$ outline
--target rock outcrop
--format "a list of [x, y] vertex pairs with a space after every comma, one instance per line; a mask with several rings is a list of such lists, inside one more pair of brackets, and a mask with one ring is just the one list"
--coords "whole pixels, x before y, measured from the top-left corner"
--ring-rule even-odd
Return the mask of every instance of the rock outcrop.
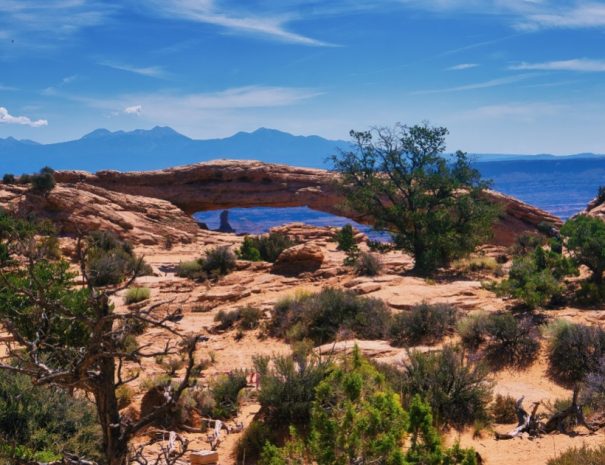
[[321, 266], [324, 260], [324, 255], [321, 249], [318, 245], [310, 243], [305, 243], [288, 248], [281, 252], [273, 266], [272, 270], [274, 273], [289, 276], [295, 276], [305, 272], [313, 272], [318, 270]]
[[[306, 206], [319, 211], [345, 216], [361, 223], [371, 224], [372, 219], [348, 210], [344, 205], [342, 197], [335, 187], [336, 174], [324, 170], [294, 167], [287, 165], [265, 163], [254, 161], [219, 160], [162, 170], [142, 172], [130, 172], [102, 171], [95, 174], [78, 171], [63, 171], [56, 174], [57, 181], [75, 186], [93, 186], [125, 194], [166, 200], [190, 215], [197, 211], [227, 209], [238, 207], [283, 207]], [[509, 196], [490, 191], [486, 194], [495, 202], [504, 206], [499, 224], [494, 227], [494, 243], [508, 246], [520, 232], [535, 231], [539, 223], [546, 222], [559, 226], [562, 222], [559, 218]]]
[[21, 216], [34, 215], [39, 218], [46, 218], [51, 220], [60, 228], [62, 233], [75, 235], [97, 229], [111, 230], [136, 244], [155, 245], [166, 245], [173, 243], [193, 241], [199, 228], [193, 219], [168, 201], [116, 192], [91, 185], [60, 183], [47, 196], [32, 194], [23, 186], [0, 186], [0, 206]]

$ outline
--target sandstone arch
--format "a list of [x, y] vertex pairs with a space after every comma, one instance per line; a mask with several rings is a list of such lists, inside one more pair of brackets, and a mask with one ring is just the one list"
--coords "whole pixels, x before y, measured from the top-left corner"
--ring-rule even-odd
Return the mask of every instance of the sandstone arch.
[[[102, 171], [95, 174], [78, 171], [65, 171], [57, 173], [57, 180], [63, 184], [81, 188], [95, 188], [135, 196], [167, 201], [176, 206], [189, 216], [197, 211], [226, 209], [238, 207], [283, 207], [306, 206], [316, 210], [348, 217], [361, 223], [371, 223], [370, 219], [345, 209], [341, 198], [334, 188], [335, 175], [325, 170], [295, 167], [287, 165], [271, 164], [255, 161], [219, 160], [155, 171], [131, 172]], [[535, 231], [538, 224], [544, 220], [560, 226], [562, 220], [550, 214], [511, 197], [490, 191], [488, 195], [495, 201], [502, 204], [504, 212], [500, 222], [495, 228], [494, 243], [509, 245], [517, 235], [525, 231]]]

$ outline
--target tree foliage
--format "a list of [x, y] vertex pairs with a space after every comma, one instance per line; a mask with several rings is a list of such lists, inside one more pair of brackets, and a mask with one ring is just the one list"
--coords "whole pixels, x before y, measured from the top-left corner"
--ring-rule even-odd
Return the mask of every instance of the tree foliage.
[[592, 273], [591, 279], [595, 283], [600, 285], [603, 281], [603, 274], [605, 270], [605, 223], [602, 219], [585, 215], [580, 215], [567, 221], [561, 229], [561, 234], [565, 239], [565, 244], [569, 252], [576, 262], [589, 268]]
[[472, 167], [465, 153], [458, 151], [453, 161], [448, 161], [444, 156], [447, 128], [433, 127], [424, 124], [409, 127], [401, 125], [361, 132], [350, 131], [356, 148], [332, 157], [334, 168], [341, 176], [340, 186], [351, 208], [360, 214], [374, 218], [378, 229], [391, 232], [398, 247], [414, 255], [416, 272], [429, 273], [457, 258], [467, 254], [488, 237], [497, 214], [497, 208], [485, 200], [482, 194], [488, 183], [482, 180], [478, 171]]

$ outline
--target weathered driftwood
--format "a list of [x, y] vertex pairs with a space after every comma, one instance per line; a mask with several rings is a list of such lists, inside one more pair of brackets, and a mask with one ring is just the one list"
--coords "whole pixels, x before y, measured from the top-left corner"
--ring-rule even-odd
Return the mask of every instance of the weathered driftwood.
[[556, 431], [565, 433], [564, 422], [569, 418], [573, 419], [576, 423], [583, 426], [587, 429], [592, 432], [596, 431], [600, 427], [588, 424], [585, 418], [582, 410], [582, 406], [578, 403], [579, 387], [576, 386], [573, 393], [572, 404], [567, 408], [554, 414], [544, 422], [540, 420], [543, 416], [537, 413], [540, 402], [534, 402], [531, 413], [528, 413], [522, 406], [524, 396], [517, 400], [515, 406], [518, 422], [517, 428], [507, 433], [495, 433], [496, 439], [503, 440], [515, 438], [523, 433], [527, 433], [531, 437], [536, 437]]

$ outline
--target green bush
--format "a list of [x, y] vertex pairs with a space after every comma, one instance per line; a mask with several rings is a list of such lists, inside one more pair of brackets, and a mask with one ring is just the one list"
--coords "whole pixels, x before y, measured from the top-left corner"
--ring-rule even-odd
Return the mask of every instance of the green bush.
[[41, 169], [39, 173], [32, 175], [31, 178], [32, 189], [34, 192], [44, 194], [49, 192], [55, 187], [56, 183], [54, 176], [54, 169], [47, 167]]
[[127, 291], [124, 297], [124, 301], [127, 305], [140, 302], [149, 299], [151, 292], [149, 288], [145, 287], [130, 287]]
[[261, 255], [259, 250], [256, 246], [255, 240], [250, 236], [245, 236], [242, 244], [238, 252], [238, 256], [243, 260], [252, 261], [254, 262], [262, 260]]
[[175, 272], [177, 276], [192, 279], [200, 279], [205, 276], [201, 263], [197, 259], [192, 261], [179, 262], [176, 268]]
[[511, 249], [511, 253], [515, 256], [524, 256], [533, 253], [537, 248], [541, 247], [546, 243], [546, 239], [542, 235], [538, 234], [529, 233], [525, 233], [518, 236], [515, 241]]
[[258, 308], [250, 306], [240, 308], [230, 311], [220, 310], [214, 318], [214, 321], [219, 323], [217, 329], [222, 330], [228, 330], [237, 325], [241, 330], [251, 330], [257, 328], [261, 319], [263, 318], [263, 312]]
[[582, 385], [580, 392], [580, 404], [588, 408], [593, 412], [601, 414], [605, 413], [605, 359], [601, 359], [599, 363], [599, 367], [594, 371], [587, 374]]
[[7, 173], [3, 175], [2, 183], [9, 185], [10, 184], [14, 184], [16, 181], [16, 179], [14, 175], [9, 173]]
[[94, 231], [86, 238], [87, 248], [87, 258], [86, 262], [88, 278], [94, 286], [103, 286], [119, 284], [128, 277], [134, 274], [141, 276], [152, 272], [151, 268], [135, 255], [131, 245], [127, 242], [122, 240], [114, 233], [107, 231]]
[[297, 244], [287, 235], [281, 233], [272, 233], [258, 236], [246, 236], [239, 252], [240, 257], [245, 260], [256, 261], [261, 260], [269, 262], [275, 262], [282, 251]]
[[354, 235], [354, 231], [352, 226], [350, 224], [346, 224], [336, 233], [335, 238], [338, 245], [338, 249], [347, 252], [352, 249], [357, 247]]
[[486, 352], [491, 362], [496, 365], [500, 365], [525, 366], [534, 361], [537, 356], [540, 347], [536, 332], [533, 327], [529, 319], [518, 320], [511, 313], [496, 313], [489, 316], [486, 326], [486, 332], [489, 340]]
[[579, 273], [577, 269], [569, 259], [552, 251], [547, 251], [541, 247], [537, 247], [531, 254], [514, 258], [508, 279], [496, 286], [496, 294], [517, 298], [529, 308], [540, 307], [561, 299], [563, 289], [561, 283], [562, 277]]
[[567, 221], [561, 229], [561, 234], [565, 239], [565, 244], [569, 252], [577, 263], [588, 267], [592, 273], [591, 280], [597, 284], [601, 284], [603, 280], [603, 274], [605, 270], [605, 223], [601, 218], [584, 215], [580, 215]]
[[605, 445], [594, 449], [588, 448], [585, 444], [580, 448], [571, 448], [564, 452], [556, 458], [551, 459], [550, 458], [546, 465], [603, 465], [605, 462]]
[[354, 261], [354, 270], [357, 275], [366, 276], [375, 276], [381, 273], [383, 265], [379, 257], [372, 253], [364, 252], [362, 251], [357, 254]]
[[116, 400], [117, 398], [119, 408], [122, 409], [128, 407], [132, 402], [135, 393], [131, 387], [126, 384], [124, 384], [116, 389]]
[[405, 398], [409, 401], [413, 396], [418, 395], [429, 403], [436, 421], [438, 425], [460, 428], [471, 425], [477, 421], [488, 421], [490, 417], [488, 405], [491, 400], [492, 385], [488, 380], [488, 372], [483, 366], [465, 360], [463, 351], [447, 345], [442, 351], [424, 353], [417, 351], [410, 352], [408, 360], [404, 362], [402, 383]]
[[246, 376], [243, 372], [235, 371], [228, 374], [220, 376], [211, 383], [210, 390], [215, 404], [213, 408], [210, 412], [203, 412], [213, 418], [224, 420], [232, 418], [236, 416], [238, 412], [238, 397], [241, 390], [245, 388], [247, 384]]
[[366, 243], [370, 251], [383, 254], [393, 250], [394, 244], [388, 242], [384, 242], [377, 240], [373, 240], [367, 239]]
[[236, 256], [230, 249], [228, 246], [218, 246], [207, 251], [201, 263], [203, 271], [207, 273], [210, 277], [223, 276], [229, 274], [236, 267]]
[[551, 327], [548, 354], [551, 373], [558, 379], [564, 382], [577, 382], [582, 380], [587, 374], [598, 370], [600, 361], [605, 354], [605, 331], [597, 327], [558, 321]]
[[272, 310], [272, 318], [269, 329], [271, 335], [285, 338], [292, 341], [308, 338], [318, 345], [333, 341], [340, 330], [350, 331], [358, 337], [366, 339], [383, 339], [387, 336], [391, 322], [391, 312], [381, 300], [361, 297], [352, 292], [333, 288], [326, 288], [316, 294], [309, 294], [286, 299], [277, 303]]
[[34, 386], [26, 375], [13, 374], [0, 376], [0, 464], [5, 458], [9, 464], [33, 461], [53, 461], [62, 458], [63, 453], [73, 453], [90, 460], [98, 460], [102, 458], [101, 443], [101, 430], [98, 423], [96, 413], [91, 403], [83, 399], [73, 398], [65, 391], [55, 387]]
[[487, 324], [489, 317], [488, 313], [480, 312], [469, 315], [458, 322], [457, 331], [460, 336], [462, 344], [465, 348], [472, 350], [477, 350], [481, 344], [485, 342], [487, 338]]
[[18, 180], [17, 180], [19, 184], [27, 184], [31, 183], [31, 178], [33, 177], [29, 174], [23, 174], [19, 176]]
[[396, 346], [417, 345], [422, 343], [427, 344], [434, 344], [442, 340], [445, 336], [453, 331], [457, 316], [457, 312], [455, 308], [448, 304], [432, 304], [423, 303], [414, 307], [409, 311], [404, 311], [394, 316], [391, 331], [391, 343]]
[[240, 437], [236, 443], [235, 452], [236, 464], [242, 464], [246, 463], [255, 464], [261, 456], [262, 451], [267, 443], [275, 444], [280, 442], [281, 438], [276, 429], [261, 421], [257, 420], [253, 420]]
[[505, 396], [498, 394], [495, 398], [493, 403], [490, 408], [490, 411], [495, 423], [502, 424], [511, 424], [517, 422], [516, 407], [516, 400], [510, 396]]

